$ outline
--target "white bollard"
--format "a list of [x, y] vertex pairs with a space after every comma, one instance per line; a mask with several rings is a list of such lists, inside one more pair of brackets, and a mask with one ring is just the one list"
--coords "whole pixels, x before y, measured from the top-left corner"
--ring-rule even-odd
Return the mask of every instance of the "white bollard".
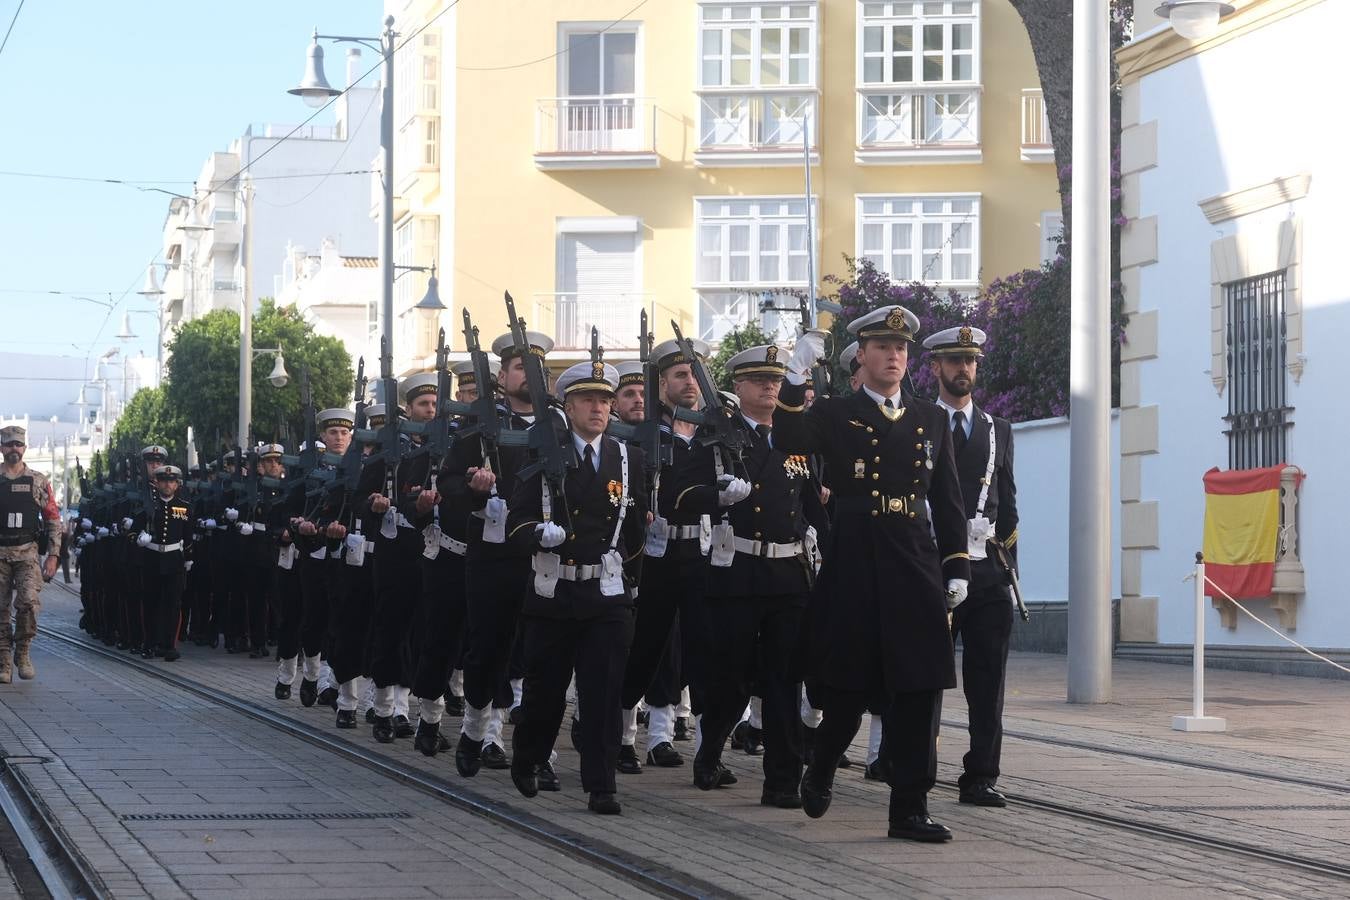
[[1205, 566], [1202, 554], [1196, 553], [1195, 584], [1195, 632], [1193, 656], [1193, 714], [1189, 716], [1179, 715], [1173, 717], [1172, 730], [1192, 732], [1226, 732], [1226, 719], [1219, 717], [1206, 716], [1204, 710], [1204, 659], [1205, 639], [1204, 628], [1205, 606]]

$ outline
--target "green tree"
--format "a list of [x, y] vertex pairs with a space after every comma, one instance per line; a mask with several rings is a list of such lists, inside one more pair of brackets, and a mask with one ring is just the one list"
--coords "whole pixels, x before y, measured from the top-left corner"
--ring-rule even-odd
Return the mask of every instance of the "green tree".
[[727, 370], [727, 363], [730, 358], [743, 350], [756, 346], [773, 343], [772, 336], [763, 331], [757, 322], [751, 322], [734, 329], [723, 337], [716, 352], [708, 362], [709, 375], [720, 390], [732, 391], [732, 380]]
[[[267, 379], [275, 359], [269, 354], [258, 354], [253, 361], [253, 427], [255, 439], [294, 441], [303, 431], [300, 401], [300, 372], [308, 366], [314, 403], [319, 408], [349, 404], [353, 380], [352, 359], [339, 340], [333, 337], [314, 335], [313, 326], [303, 320], [293, 306], [277, 307], [271, 298], [263, 298], [253, 318], [253, 347], [282, 349], [290, 380], [284, 388], [273, 387]], [[169, 361], [166, 367], [166, 388], [169, 405], [183, 422], [194, 426], [203, 456], [213, 456], [219, 445], [242, 443], [246, 436], [237, 436], [240, 323], [237, 311], [217, 310], [182, 325], [168, 346]]]
[[187, 424], [169, 402], [165, 384], [152, 388], [143, 388], [134, 394], [116, 423], [110, 436], [110, 446], [132, 446], [138, 450], [142, 447], [153, 444], [164, 446], [169, 452], [169, 460], [179, 465], [185, 460], [186, 432]]

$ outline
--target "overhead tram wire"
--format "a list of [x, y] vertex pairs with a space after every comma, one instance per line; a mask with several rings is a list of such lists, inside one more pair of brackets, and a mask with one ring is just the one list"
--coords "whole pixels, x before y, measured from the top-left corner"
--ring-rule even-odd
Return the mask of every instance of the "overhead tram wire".
[[[553, 53], [531, 60], [513, 64], [490, 66], [455, 66], [458, 71], [478, 71], [485, 72], [502, 71], [527, 67], [551, 60], [566, 55], [570, 52], [570, 48], [564, 47]], [[639, 9], [645, 5], [650, 0], [641, 0], [621, 17], [611, 22], [599, 31], [591, 33], [585, 36], [587, 40], [598, 40], [600, 36], [627, 20]]]
[[15, 24], [24, 5], [24, 0], [20, 0], [2, 41], [0, 39], [0, 54], [2, 54], [13, 31]]

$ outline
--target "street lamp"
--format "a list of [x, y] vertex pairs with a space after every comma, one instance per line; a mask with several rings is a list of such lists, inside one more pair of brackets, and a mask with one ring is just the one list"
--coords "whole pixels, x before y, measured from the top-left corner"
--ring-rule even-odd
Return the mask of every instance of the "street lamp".
[[1155, 14], [1170, 21], [1171, 26], [1180, 36], [1193, 41], [1201, 40], [1212, 36], [1216, 30], [1221, 17], [1231, 14], [1235, 10], [1232, 4], [1218, 0], [1165, 0], [1155, 10]]
[[305, 73], [299, 85], [287, 92], [301, 97], [308, 105], [320, 107], [342, 93], [330, 85], [323, 72], [323, 55], [319, 40], [356, 43], [378, 52], [383, 60], [383, 74], [381, 96], [381, 168], [383, 192], [381, 212], [380, 254], [382, 283], [381, 312], [381, 334], [393, 352], [393, 217], [394, 183], [393, 179], [394, 107], [393, 98], [395, 38], [399, 35], [393, 30], [394, 16], [387, 16], [384, 21], [385, 29], [379, 37], [357, 37], [319, 34], [315, 29], [307, 55]]

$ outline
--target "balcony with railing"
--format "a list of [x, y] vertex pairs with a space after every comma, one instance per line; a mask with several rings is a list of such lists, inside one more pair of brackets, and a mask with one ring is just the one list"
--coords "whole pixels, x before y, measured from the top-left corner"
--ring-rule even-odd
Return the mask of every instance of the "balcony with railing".
[[860, 89], [858, 99], [858, 141], [854, 159], [860, 164], [892, 164], [910, 162], [944, 163], [977, 162], [981, 160], [980, 130], [981, 90], [979, 86], [906, 88], [870, 87]]
[[1025, 162], [1054, 162], [1054, 152], [1042, 89], [1023, 89], [1021, 93], [1021, 131], [1020, 154], [1021, 160]]
[[542, 170], [640, 168], [655, 168], [659, 163], [655, 147], [656, 107], [648, 98], [608, 95], [547, 98], [537, 100], [536, 119], [535, 166]]
[[816, 93], [788, 93], [704, 91], [700, 93], [699, 144], [694, 156], [696, 166], [729, 166], [801, 165], [804, 133], [809, 144], [812, 162], [818, 162], [816, 115]]
[[658, 330], [670, 321], [685, 322], [684, 314], [655, 302], [652, 294], [638, 292], [620, 293], [590, 293], [563, 292], [559, 293], [536, 293], [533, 298], [533, 316], [528, 320], [530, 327], [551, 334], [555, 342], [555, 350], [563, 353], [589, 351], [591, 344], [591, 327], [598, 329], [600, 345], [608, 352], [629, 354], [637, 351], [641, 312], [646, 309], [650, 330]]
[[797, 327], [800, 323], [797, 292], [805, 293], [805, 285], [798, 288], [772, 288], [750, 289], [714, 288], [697, 290], [697, 336], [715, 347], [731, 332], [752, 323], [783, 345], [795, 340]]

